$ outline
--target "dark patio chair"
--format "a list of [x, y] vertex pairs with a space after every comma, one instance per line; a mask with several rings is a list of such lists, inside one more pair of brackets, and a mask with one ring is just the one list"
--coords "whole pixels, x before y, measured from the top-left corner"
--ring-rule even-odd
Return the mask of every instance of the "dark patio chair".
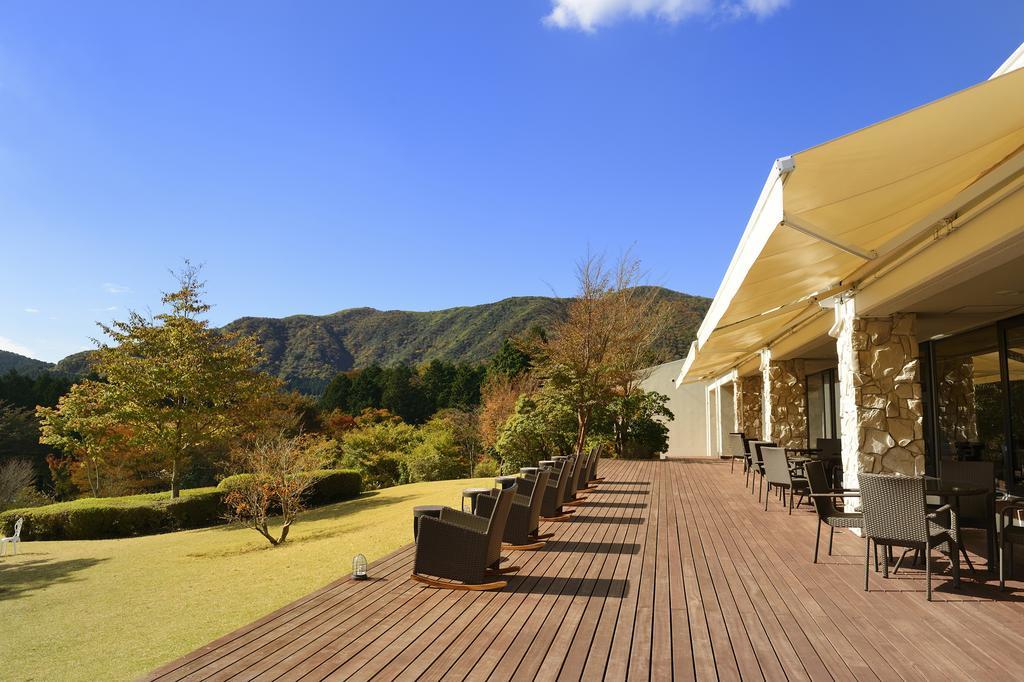
[[[489, 519], [446, 507], [442, 509], [439, 518], [421, 516], [419, 522], [412, 579], [433, 587], [463, 590], [481, 590], [500, 589], [507, 586], [507, 581], [493, 578], [502, 574], [514, 572], [517, 567], [499, 568], [503, 534], [516, 491], [515, 486], [499, 491]], [[438, 578], [454, 581], [446, 582]]]
[[762, 447], [776, 447], [776, 443], [769, 441], [751, 441], [750, 445], [751, 461], [751, 470], [752, 476], [750, 480], [751, 488], [751, 494], [753, 494], [754, 486], [757, 477], [760, 476], [760, 480], [757, 485], [758, 489], [758, 500], [760, 503], [765, 473], [763, 464], [762, 451]]
[[[525, 481], [517, 484], [517, 493], [514, 497], [502, 537], [507, 550], [534, 550], [542, 548], [546, 544], [538, 539], [541, 504], [550, 474], [549, 470], [541, 470], [530, 484]], [[494, 490], [477, 497], [476, 514], [482, 517], [490, 517], [498, 498], [498, 491]], [[518, 489], [521, 484], [524, 491], [529, 488], [527, 494], [519, 494]]]
[[768, 508], [768, 495], [774, 486], [777, 490], [781, 491], [783, 504], [785, 505], [787, 492], [789, 493], [789, 514], [792, 514], [794, 496], [799, 493], [802, 499], [809, 491], [807, 479], [794, 477], [784, 448], [763, 446], [760, 450], [767, 484], [767, 490], [765, 496], [765, 512]]
[[[962, 496], [959, 501], [958, 525], [960, 529], [968, 528], [985, 530], [986, 536], [986, 557], [989, 568], [994, 565], [996, 551], [995, 500], [995, 467], [992, 461], [965, 461], [943, 460], [941, 464], [940, 479], [943, 483], [961, 483], [979, 487], [987, 491], [985, 495]], [[961, 543], [961, 549], [969, 567], [973, 569], [965, 550]]]
[[823, 523], [830, 528], [829, 536], [828, 555], [832, 554], [834, 530], [838, 528], [863, 528], [863, 514], [859, 512], [850, 512], [840, 511], [836, 504], [837, 498], [850, 497], [860, 497], [859, 491], [852, 491], [832, 488], [829, 483], [824, 464], [820, 462], [808, 462], [805, 467], [811, 499], [818, 517], [814, 555], [813, 563], [817, 563], [820, 543], [820, 532]]
[[1006, 549], [1009, 545], [1009, 577], [1013, 579], [1014, 555], [1014, 545], [1024, 545], [1024, 526], [1016, 525], [1014, 514], [1024, 515], [1024, 505], [1010, 505], [1003, 508], [1000, 513], [999, 571], [1001, 589], [1005, 589], [1006, 557]]
[[727, 441], [727, 454], [730, 459], [730, 473], [734, 472], [734, 465], [737, 460], [741, 460], [745, 461], [746, 455], [745, 435], [741, 432], [733, 432], [728, 434]]
[[[949, 528], [939, 522], [941, 515], [951, 509], [948, 504], [930, 513], [926, 504], [924, 478], [912, 477], [878, 474], [860, 474], [858, 478], [864, 518], [864, 530], [867, 547], [865, 557], [865, 591], [869, 590], [870, 558], [870, 545], [883, 546], [887, 551], [894, 547], [922, 550], [925, 560], [927, 600], [931, 602], [931, 550], [945, 548], [952, 564], [954, 587], [960, 587], [959, 548]], [[888, 579], [888, 560], [884, 564], [884, 577]]]

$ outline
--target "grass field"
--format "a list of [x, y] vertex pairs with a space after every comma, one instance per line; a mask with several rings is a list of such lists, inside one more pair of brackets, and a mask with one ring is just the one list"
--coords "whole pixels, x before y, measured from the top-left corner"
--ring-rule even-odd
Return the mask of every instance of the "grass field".
[[22, 543], [18, 556], [0, 559], [0, 678], [16, 680], [129, 680], [251, 621], [348, 573], [355, 553], [362, 553], [372, 561], [412, 541], [412, 507], [421, 504], [443, 504], [459, 507], [463, 487], [489, 484], [489, 478], [411, 484], [363, 494], [360, 498], [308, 511], [293, 528], [285, 546], [274, 548], [252, 530], [228, 526], [145, 537], [113, 540]]

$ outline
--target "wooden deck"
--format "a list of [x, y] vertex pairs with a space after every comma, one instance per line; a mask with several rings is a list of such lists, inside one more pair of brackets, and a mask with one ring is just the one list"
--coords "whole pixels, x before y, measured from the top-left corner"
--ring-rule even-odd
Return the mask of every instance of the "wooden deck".
[[1012, 590], [1000, 594], [996, 580], [965, 571], [964, 589], [954, 591], [945, 572], [935, 579], [935, 602], [925, 602], [923, 572], [910, 568], [887, 580], [873, 573], [871, 593], [863, 592], [863, 540], [847, 532], [837, 533], [834, 555], [812, 565], [815, 518], [806, 508], [790, 516], [773, 497], [766, 513], [745, 490], [739, 469], [731, 475], [728, 463], [681, 460], [658, 462], [601, 462], [604, 482], [568, 523], [549, 523], [543, 530], [557, 533], [544, 550], [509, 554], [522, 571], [500, 592], [471, 593], [432, 589], [408, 581], [414, 548], [410, 545], [372, 565], [368, 583], [343, 579], [153, 672], [150, 679], [312, 680], [317, 679], [713, 679], [1024, 679], [1024, 582], [1012, 582]]

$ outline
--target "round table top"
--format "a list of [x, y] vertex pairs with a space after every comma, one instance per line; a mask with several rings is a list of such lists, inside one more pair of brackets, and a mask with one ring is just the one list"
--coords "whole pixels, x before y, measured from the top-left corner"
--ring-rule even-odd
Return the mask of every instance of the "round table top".
[[413, 508], [414, 515], [420, 515], [438, 513], [438, 515], [445, 505], [420, 505]]
[[461, 495], [464, 497], [486, 493], [491, 491], [491, 488], [479, 487], [471, 487], [463, 490]]
[[494, 480], [498, 482], [505, 481], [517, 481], [518, 477], [514, 475], [505, 475], [501, 476], [497, 476]]
[[924, 477], [925, 481], [925, 492], [932, 495], [951, 497], [968, 496], [985, 494], [989, 492], [985, 487], [975, 484], [965, 483], [953, 481], [945, 481], [932, 477]]

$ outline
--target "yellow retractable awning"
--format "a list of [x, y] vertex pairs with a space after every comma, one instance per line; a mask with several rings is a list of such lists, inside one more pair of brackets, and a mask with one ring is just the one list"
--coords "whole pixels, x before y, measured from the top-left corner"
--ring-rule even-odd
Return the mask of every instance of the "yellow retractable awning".
[[1024, 69], [1013, 71], [882, 122], [780, 160], [770, 174], [725, 277], [701, 327], [679, 380], [692, 381], [723, 374], [816, 309], [816, 298], [840, 291], [865, 264], [881, 260], [904, 245], [908, 234], [929, 226], [934, 214], [955, 203], [992, 174], [1024, 166]]

